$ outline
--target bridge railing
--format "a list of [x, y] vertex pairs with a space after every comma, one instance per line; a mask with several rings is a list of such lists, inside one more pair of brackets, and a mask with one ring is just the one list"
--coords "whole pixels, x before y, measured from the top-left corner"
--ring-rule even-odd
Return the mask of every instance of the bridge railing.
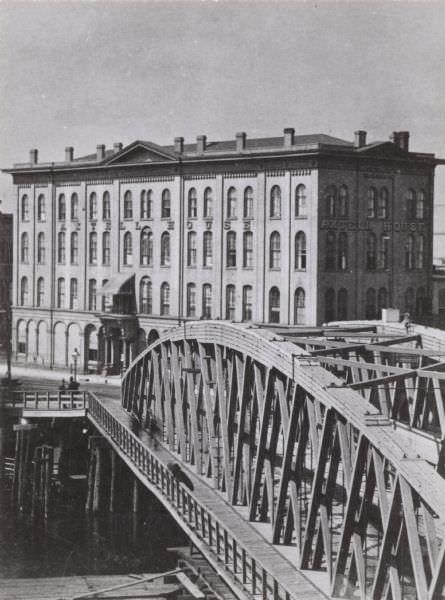
[[2, 404], [4, 408], [19, 408], [25, 410], [48, 411], [85, 410], [88, 406], [88, 401], [89, 393], [85, 391], [77, 391], [71, 390], [50, 392], [34, 391], [16, 391], [11, 392], [3, 397]]
[[90, 394], [88, 411], [100, 426], [167, 500], [200, 541], [204, 542], [213, 552], [217, 559], [250, 596], [267, 600], [292, 600], [297, 597], [289, 592], [284, 585], [269, 573], [266, 566], [252, 556], [238, 539], [204, 506], [200, 502], [189, 489], [179, 482], [165, 465], [129, 430], [110, 414], [94, 395]]

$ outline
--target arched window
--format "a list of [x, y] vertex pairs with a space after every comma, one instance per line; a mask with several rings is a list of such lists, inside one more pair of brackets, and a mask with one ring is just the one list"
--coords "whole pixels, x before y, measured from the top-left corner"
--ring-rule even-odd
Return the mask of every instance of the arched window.
[[333, 218], [336, 216], [336, 205], [337, 191], [335, 186], [332, 185], [327, 187], [325, 195], [325, 199], [326, 211], [327, 216]]
[[152, 233], [149, 228], [144, 228], [141, 233], [140, 242], [140, 264], [143, 266], [151, 266], [153, 263], [153, 237]]
[[226, 245], [226, 267], [236, 267], [236, 232], [232, 231], [227, 232]]
[[105, 267], [110, 265], [111, 257], [111, 237], [110, 232], [106, 231], [102, 233], [102, 263]]
[[142, 189], [140, 199], [140, 219], [148, 219], [152, 217], [152, 190], [147, 191], [143, 190]]
[[161, 237], [161, 266], [170, 266], [170, 236], [168, 232], [164, 232]]
[[132, 219], [133, 217], [133, 207], [132, 194], [130, 190], [127, 190], [124, 195], [124, 206], [123, 215], [124, 219]]
[[243, 286], [242, 297], [242, 321], [251, 321], [253, 317], [253, 313], [252, 309], [253, 303], [253, 297], [252, 286], [248, 285]]
[[270, 218], [281, 218], [281, 191], [280, 186], [276, 185], [272, 187], [270, 194]]
[[213, 236], [211, 231], [206, 231], [203, 235], [203, 267], [211, 267], [213, 264]]
[[414, 235], [409, 235], [407, 239], [405, 251], [405, 267], [409, 270], [414, 269], [415, 263], [414, 251], [415, 245], [415, 240]]
[[251, 186], [245, 187], [244, 194], [243, 217], [247, 219], [253, 218], [253, 190]]
[[78, 262], [78, 236], [77, 232], [73, 232], [71, 233], [70, 244], [70, 263], [73, 264], [77, 264]]
[[381, 234], [379, 241], [378, 264], [378, 269], [387, 269], [389, 266], [389, 236], [386, 234]]
[[77, 309], [78, 307], [78, 280], [75, 278], [71, 278], [70, 283], [70, 309]]
[[269, 323], [280, 323], [280, 292], [278, 288], [274, 286], [270, 289], [269, 294]]
[[347, 233], [341, 232], [338, 236], [338, 256], [337, 254], [338, 262], [338, 269], [343, 271], [347, 270], [348, 266], [348, 240]]
[[347, 218], [348, 214], [349, 206], [349, 194], [347, 186], [342, 185], [339, 190], [337, 216], [341, 218]]
[[421, 234], [417, 237], [416, 250], [416, 261], [415, 266], [418, 270], [424, 268], [424, 256], [425, 240], [424, 236]]
[[26, 194], [22, 196], [21, 201], [21, 213], [22, 221], [29, 221], [29, 199], [27, 195]]
[[227, 218], [235, 218], [236, 216], [236, 205], [237, 201], [236, 194], [236, 190], [234, 187], [230, 187], [227, 193]]
[[335, 270], [336, 262], [336, 234], [332, 231], [327, 231], [326, 242], [325, 267], [326, 271], [331, 271]]
[[276, 231], [271, 234], [270, 238], [269, 253], [269, 265], [270, 269], [279, 269], [280, 267], [281, 253], [280, 234]]
[[416, 219], [421, 220], [425, 219], [425, 194], [423, 190], [420, 190], [417, 195], [416, 206]]
[[58, 200], [58, 219], [63, 222], [66, 218], [66, 201], [65, 196], [64, 194], [60, 194]]
[[89, 197], [89, 219], [92, 220], [96, 220], [97, 218], [97, 194], [94, 192], [92, 192]]
[[412, 220], [416, 218], [416, 195], [413, 189], [409, 189], [406, 193], [405, 198], [406, 210], [407, 220]]
[[306, 270], [307, 262], [306, 237], [305, 233], [303, 231], [299, 231], [295, 237], [295, 269], [300, 270]]
[[77, 220], [78, 218], [78, 212], [79, 202], [77, 193], [73, 193], [71, 196], [70, 211], [70, 219], [73, 220]]
[[341, 321], [347, 320], [348, 316], [348, 292], [346, 288], [342, 288], [338, 291], [337, 298], [337, 316], [338, 320], [343, 320]]
[[168, 189], [164, 189], [162, 193], [161, 200], [161, 217], [164, 218], [170, 218], [171, 216], [171, 199], [170, 190]]
[[389, 196], [387, 188], [383, 186], [380, 190], [378, 201], [377, 218], [380, 219], [388, 219], [388, 212]]
[[160, 295], [160, 315], [169, 315], [170, 311], [170, 287], [168, 283], [164, 282], [161, 286]]
[[38, 234], [37, 243], [37, 260], [38, 264], [45, 264], [46, 256], [45, 235], [42, 231]]
[[253, 268], [253, 233], [249, 231], [243, 233], [243, 268]]
[[97, 292], [97, 284], [95, 279], [90, 279], [88, 285], [88, 308], [91, 312], [96, 310]]
[[187, 305], [186, 309], [188, 317], [196, 317], [196, 285], [193, 283], [187, 283]]
[[294, 297], [294, 324], [305, 324], [305, 292], [303, 288], [300, 287], [295, 290]]
[[65, 308], [65, 279], [63, 278], [58, 278], [57, 283], [57, 308]]
[[213, 215], [213, 198], [212, 189], [209, 187], [207, 187], [204, 192], [203, 214], [204, 218], [211, 218]]
[[333, 288], [328, 288], [325, 293], [325, 322], [330, 322], [335, 320], [335, 292]]
[[62, 231], [58, 233], [58, 244], [57, 253], [58, 263], [61, 264], [65, 264], [66, 258], [66, 241], [65, 232]]
[[388, 308], [388, 292], [387, 288], [383, 287], [382, 287], [378, 289], [377, 302], [377, 310], [378, 314], [377, 317], [381, 319], [381, 313], [382, 309], [387, 308]]
[[212, 315], [212, 286], [209, 284], [204, 284], [202, 288], [202, 317], [205, 319], [211, 319]]
[[[89, 265], [93, 265], [97, 264], [97, 233], [95, 232], [90, 232], [89, 237]], [[124, 262], [124, 264], [128, 264], [125, 261]]]
[[37, 304], [37, 307], [40, 307], [44, 305], [44, 281], [43, 277], [40, 277], [37, 281], [37, 296], [36, 300]]
[[197, 216], [197, 192], [195, 188], [191, 188], [188, 193], [188, 218], [196, 218]]
[[152, 314], [152, 283], [149, 277], [145, 276], [140, 280], [139, 291], [139, 312], [145, 314]]
[[377, 258], [376, 254], [377, 250], [376, 245], [376, 235], [372, 232], [368, 234], [367, 238], [366, 261], [366, 269], [370, 271], [376, 270], [377, 264]]
[[301, 184], [296, 187], [295, 194], [295, 217], [299, 218], [300, 217], [305, 217], [307, 214], [306, 193], [306, 189], [305, 185]]
[[196, 232], [192, 231], [187, 233], [187, 266], [192, 267], [196, 266], [197, 260], [197, 236]]
[[124, 236], [123, 243], [123, 264], [129, 266], [133, 265], [133, 255], [132, 240], [132, 236], [130, 232], [126, 232]]
[[415, 295], [414, 290], [412, 287], [408, 287], [405, 294], [405, 312], [408, 312], [410, 316], [414, 316], [415, 302]]
[[376, 293], [374, 288], [369, 288], [366, 292], [365, 309], [365, 318], [369, 320], [373, 320], [377, 318], [376, 303]]
[[46, 204], [45, 197], [42, 193], [38, 196], [37, 207], [37, 215], [38, 221], [42, 222], [46, 221]]
[[426, 295], [425, 288], [421, 287], [419, 287], [417, 291], [416, 298], [416, 317], [420, 318], [424, 316], [426, 312], [427, 306], [427, 299]]
[[229, 320], [235, 320], [236, 301], [235, 292], [235, 285], [226, 285], [226, 305], [225, 318]]
[[28, 304], [28, 280], [25, 276], [21, 278], [20, 293], [20, 302], [21, 306], [24, 306]]
[[29, 261], [29, 237], [27, 232], [23, 232], [21, 236], [21, 262], [24, 263], [28, 263]]
[[110, 220], [111, 218], [111, 201], [110, 194], [107, 190], [103, 193], [102, 202], [102, 219], [105, 220]]
[[367, 204], [367, 218], [369, 219], [373, 219], [376, 217], [377, 201], [377, 190], [373, 187], [372, 187], [368, 189]]

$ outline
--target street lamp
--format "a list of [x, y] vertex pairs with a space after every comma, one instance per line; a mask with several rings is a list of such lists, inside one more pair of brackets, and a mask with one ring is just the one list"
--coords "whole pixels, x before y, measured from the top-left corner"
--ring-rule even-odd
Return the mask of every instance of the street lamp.
[[74, 366], [73, 374], [75, 384], [77, 381], [77, 361], [80, 354], [77, 348], [75, 348], [72, 355]]

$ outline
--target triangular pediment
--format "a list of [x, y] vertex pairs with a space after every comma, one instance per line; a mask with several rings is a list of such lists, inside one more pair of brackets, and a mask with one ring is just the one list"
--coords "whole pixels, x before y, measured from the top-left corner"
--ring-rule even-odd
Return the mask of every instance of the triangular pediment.
[[122, 149], [119, 153], [110, 158], [107, 162], [114, 165], [121, 164], [132, 164], [139, 163], [143, 164], [157, 162], [173, 161], [176, 160], [176, 156], [170, 151], [150, 142], [136, 141]]
[[405, 157], [408, 153], [404, 150], [400, 148], [393, 143], [389, 141], [384, 141], [382, 142], [378, 142], [371, 144], [359, 149], [358, 152], [364, 154], [372, 156], [373, 155], [393, 157]]

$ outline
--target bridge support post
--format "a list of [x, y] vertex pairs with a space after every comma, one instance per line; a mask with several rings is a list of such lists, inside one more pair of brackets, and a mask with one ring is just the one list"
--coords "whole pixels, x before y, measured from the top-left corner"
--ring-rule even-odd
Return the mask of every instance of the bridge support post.
[[85, 507], [87, 511], [99, 512], [100, 507], [102, 486], [103, 488], [104, 460], [104, 449], [102, 445], [103, 438], [99, 436], [91, 436], [89, 440], [89, 460], [87, 482], [87, 495]]
[[22, 511], [24, 510], [25, 489], [26, 487], [30, 462], [31, 438], [32, 432], [37, 426], [33, 424], [20, 424], [14, 425], [13, 429], [16, 433], [15, 456], [15, 465], [13, 479], [13, 483], [11, 499], [13, 504], [16, 503], [17, 508]]
[[117, 467], [118, 465], [116, 452], [110, 447], [110, 467], [111, 471], [110, 476], [109, 499], [109, 512], [115, 512], [116, 496], [116, 485]]

